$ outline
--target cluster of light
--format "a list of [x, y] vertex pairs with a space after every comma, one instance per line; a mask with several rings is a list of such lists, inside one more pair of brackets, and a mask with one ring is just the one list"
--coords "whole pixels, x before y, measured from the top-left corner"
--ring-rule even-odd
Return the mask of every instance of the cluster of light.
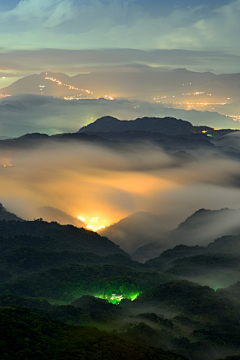
[[94, 231], [96, 231], [106, 228], [103, 226], [91, 225], [87, 225], [87, 228]]
[[204, 94], [204, 92], [195, 92], [194, 95], [200, 95]]
[[112, 294], [108, 296], [109, 295], [97, 295], [94, 297], [99, 298], [106, 300], [110, 303], [117, 305], [124, 299], [128, 299], [132, 301], [136, 300], [137, 298], [140, 294], [140, 292], [138, 292], [136, 293], [124, 296], [119, 294], [112, 293]]
[[[164, 104], [182, 105], [190, 106], [191, 104], [191, 106], [198, 105], [202, 106], [215, 105], [219, 105], [223, 106], [227, 104], [225, 103], [220, 103], [204, 102], [161, 102]], [[162, 101], [156, 101], [159, 103]]]
[[234, 115], [225, 115], [228, 117], [232, 118], [234, 122], [235, 121], [240, 121], [240, 116]]
[[3, 167], [12, 167], [12, 164], [4, 164]]
[[55, 78], [51, 77], [45, 77], [45, 80], [49, 80], [53, 82], [56, 82], [58, 85], [67, 87], [70, 90], [74, 90], [86, 92], [88, 94], [92, 94], [94, 93], [89, 90], [84, 89], [80, 89], [72, 85], [67, 84], [63, 83], [59, 80]]
[[87, 229], [89, 229], [93, 231], [97, 231], [105, 228], [105, 226], [101, 225], [99, 225], [99, 217], [93, 217], [89, 220], [88, 220], [81, 216], [78, 216], [78, 219], [81, 220], [81, 221], [86, 223], [87, 227]]
[[13, 95], [5, 94], [0, 94], [0, 98], [4, 98], [12, 96]]
[[114, 100], [114, 97], [106, 95], [105, 96], [104, 98], [107, 100]]
[[123, 296], [121, 295], [112, 294], [109, 300], [109, 302], [113, 303], [114, 304], [119, 304], [123, 298]]

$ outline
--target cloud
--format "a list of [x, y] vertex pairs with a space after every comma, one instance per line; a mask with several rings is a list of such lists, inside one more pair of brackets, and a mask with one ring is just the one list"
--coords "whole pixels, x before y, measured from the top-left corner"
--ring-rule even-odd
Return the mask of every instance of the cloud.
[[43, 27], [55, 27], [68, 20], [72, 19], [75, 15], [72, 1], [66, 0], [21, 0], [16, 6], [16, 7], [10, 10], [2, 12], [0, 15], [1, 22], [5, 24], [13, 20], [13, 19], [19, 23], [19, 25], [23, 22], [28, 24], [32, 24], [34, 28], [40, 25]]
[[6, 71], [4, 76], [8, 76], [13, 72], [17, 72], [19, 77], [28, 75], [37, 72], [45, 71], [50, 68], [55, 72], [61, 72], [74, 74], [86, 71], [99, 71], [99, 67], [111, 67], [115, 66], [139, 64], [154, 67], [187, 68], [194, 71], [211, 71], [215, 73], [226, 72], [224, 73], [238, 72], [239, 66], [240, 56], [228, 54], [217, 51], [201, 51], [179, 50], [153, 50], [119, 49], [75, 50], [51, 49], [20, 50], [0, 52], [0, 57], [1, 69]]
[[175, 8], [167, 15], [158, 10], [155, 15], [147, 10], [147, 6], [134, 1], [110, 1], [92, 0], [79, 2], [71, 0], [52, 0], [48, 1], [32, 0], [22, 0], [14, 9], [0, 12], [0, 29], [2, 33], [1, 46], [26, 49], [35, 48], [89, 49], [104, 48], [166, 49], [209, 50], [224, 51], [239, 55], [238, 46], [239, 20], [239, 0], [227, 4], [214, 9], [206, 8], [205, 13], [202, 7]]
[[[82, 216], [87, 219], [86, 224], [93, 217], [98, 217], [102, 225], [108, 225], [136, 211], [146, 211], [158, 214], [171, 214], [171, 221], [183, 220], [196, 210], [203, 207], [212, 209], [225, 207], [236, 208], [240, 205], [239, 184], [233, 183], [233, 179], [240, 176], [240, 162], [226, 158], [216, 160], [215, 156], [205, 152], [194, 153], [198, 160], [191, 162], [180, 162], [176, 168], [176, 159], [157, 146], [148, 144], [144, 145], [136, 144], [118, 147], [113, 144], [102, 145], [82, 142], [75, 143], [71, 142], [61, 143], [53, 142], [31, 147], [31, 151], [17, 148], [0, 150], [0, 179], [1, 183], [0, 200], [7, 208], [21, 217], [30, 219], [36, 216], [35, 209], [45, 205], [60, 209], [74, 217]], [[13, 165], [4, 167], [3, 164]]]
[[225, 128], [240, 128], [237, 122], [233, 122], [230, 118], [217, 113], [203, 112], [192, 110], [188, 111], [175, 109], [166, 108], [159, 104], [143, 102], [137, 100], [132, 102], [125, 99], [117, 99], [113, 101], [109, 101], [104, 99], [69, 101], [62, 100], [48, 96], [40, 95], [15, 95], [0, 100], [0, 132], [2, 136], [16, 137], [29, 133], [39, 132], [49, 134], [76, 132], [82, 127], [107, 114], [123, 120], [131, 119], [135, 119], [139, 117], [150, 116], [160, 117], [171, 116], [192, 122], [195, 125], [207, 125], [212, 127]]

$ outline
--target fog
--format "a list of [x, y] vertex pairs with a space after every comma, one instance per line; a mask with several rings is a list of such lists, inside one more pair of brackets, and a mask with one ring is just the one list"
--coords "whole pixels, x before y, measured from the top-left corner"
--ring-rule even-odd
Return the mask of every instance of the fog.
[[[225, 157], [218, 157], [202, 151], [194, 153], [195, 161], [177, 161], [176, 157], [167, 153], [159, 147], [150, 143], [140, 144], [114, 144], [110, 142], [102, 144], [91, 142], [63, 142], [49, 141], [39, 146], [36, 140], [36, 145], [27, 150], [14, 148], [0, 151], [0, 179], [1, 183], [0, 200], [8, 210], [25, 219], [33, 219], [39, 216], [38, 208], [45, 206], [59, 209], [75, 218], [81, 217], [82, 221], [96, 229], [110, 225], [129, 215], [139, 211], [146, 211], [153, 214], [166, 216], [165, 226], [182, 222], [195, 211], [201, 208], [215, 209], [226, 208], [238, 208], [240, 199], [239, 187], [240, 165], [238, 161]], [[205, 243], [211, 233], [211, 229], [216, 233], [216, 223], [206, 225], [206, 237], [203, 232], [201, 237], [197, 237], [200, 242]], [[238, 217], [230, 216], [230, 223], [221, 222], [220, 228], [229, 228], [239, 223]], [[151, 228], [156, 238], [156, 230], [149, 221], [149, 227], [146, 220], [146, 234], [151, 240]], [[189, 244], [196, 243], [196, 239], [188, 239]], [[139, 225], [135, 222], [132, 232]]]
[[139, 100], [133, 101], [129, 101], [125, 99], [108, 100], [102, 99], [87, 99], [67, 101], [49, 96], [29, 95], [16, 95], [6, 98], [0, 99], [0, 130], [1, 136], [15, 137], [25, 135], [23, 134], [37, 132], [51, 134], [66, 132], [76, 132], [82, 127], [102, 116], [109, 115], [116, 117], [122, 120], [135, 119], [139, 117], [150, 116], [160, 117], [171, 116], [189, 121], [194, 125], [206, 125], [219, 128], [240, 128], [239, 122], [234, 122], [231, 118], [221, 115], [216, 112], [204, 112], [193, 110], [188, 111], [177, 109], [168, 108], [161, 104], [144, 102]]

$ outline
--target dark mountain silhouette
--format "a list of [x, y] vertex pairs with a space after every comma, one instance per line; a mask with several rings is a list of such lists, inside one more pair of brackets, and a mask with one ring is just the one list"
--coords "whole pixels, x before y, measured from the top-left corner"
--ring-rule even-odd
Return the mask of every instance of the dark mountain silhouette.
[[[65, 251], [63, 250], [82, 252], [92, 252], [99, 255], [122, 254], [128, 255], [115, 244], [105, 237], [102, 237], [96, 233], [82, 228], [78, 228], [71, 225], [61, 225], [55, 222], [50, 223], [39, 220], [33, 221], [26, 221], [22, 222], [18, 221], [0, 221], [0, 248], [2, 252], [23, 247], [32, 247], [36, 249], [49, 251]], [[10, 238], [7, 241], [6, 238]]]
[[[214, 140], [220, 139], [225, 135], [232, 133], [238, 134], [238, 130], [226, 129], [217, 130], [207, 126], [193, 126], [190, 122], [172, 117], [166, 117], [162, 118], [154, 117], [148, 117], [138, 118], [134, 120], [118, 120], [117, 118], [110, 116], [104, 116], [89, 124], [81, 128], [78, 132], [97, 136], [114, 141], [126, 141], [130, 142], [137, 141], [151, 141], [156, 142], [165, 148], [182, 149], [205, 147], [213, 147]], [[221, 141], [216, 143], [219, 147], [222, 145]], [[226, 140], [223, 145], [227, 143]]]
[[86, 126], [81, 128], [79, 131], [80, 133], [95, 132], [113, 132], [136, 131], [143, 131], [160, 132], [161, 134], [172, 135], [189, 135], [194, 132], [194, 128], [192, 124], [188, 121], [178, 120], [174, 118], [169, 117], [161, 118], [151, 118], [145, 117], [141, 119], [139, 117], [135, 120], [119, 120], [113, 117], [109, 116], [105, 116]]
[[[176, 158], [176, 165], [180, 162], [190, 161], [194, 160], [194, 156], [186, 152], [202, 149], [216, 152], [216, 154], [222, 154], [235, 159], [239, 157], [240, 149], [238, 146], [238, 132], [230, 129], [225, 129], [217, 131], [211, 128], [204, 126], [194, 127], [188, 122], [171, 118], [145, 118], [128, 121], [123, 121], [110, 117], [104, 117], [74, 133], [64, 133], [49, 136], [43, 133], [30, 133], [20, 137], [10, 139], [0, 140], [0, 149], [28, 149], [55, 143], [61, 144], [64, 143], [75, 143], [87, 142], [107, 146], [110, 148], [121, 149], [123, 145], [134, 144], [138, 144], [151, 142], [163, 148], [167, 151], [176, 152], [171, 154]], [[95, 127], [96, 123], [98, 128], [101, 127], [101, 131], [93, 132], [94, 131], [80, 132]], [[119, 130], [111, 132], [112, 122], [114, 127], [116, 123]], [[124, 131], [130, 127], [137, 128], [134, 130], [130, 130]], [[151, 132], [148, 129], [149, 123], [152, 128]], [[145, 130], [137, 130], [138, 126]], [[207, 131], [207, 133], [202, 133], [202, 131]], [[220, 139], [224, 139], [223, 143]], [[232, 140], [234, 136], [234, 143]], [[170, 135], [165, 133], [171, 133]]]
[[235, 235], [240, 233], [240, 227], [239, 223], [240, 215], [240, 210], [234, 210], [225, 208], [227, 209], [215, 210], [200, 209], [190, 216], [175, 229], [168, 232], [159, 237], [156, 241], [145, 245], [137, 249], [132, 255], [135, 260], [141, 261], [145, 261], [161, 253], [172, 246], [180, 244], [193, 246], [196, 245], [207, 245], [215, 239], [225, 235]]
[[123, 249], [129, 253], [133, 251], [141, 245], [148, 243], [151, 239], [155, 239], [160, 237], [163, 233], [172, 228], [171, 218], [163, 215], [157, 216], [147, 212], [137, 212], [137, 213], [130, 215], [116, 223], [104, 229], [99, 231], [100, 234], [107, 237], [113, 241], [117, 244]]
[[[224, 236], [213, 241], [206, 246], [197, 246], [178, 245], [161, 253], [158, 257], [146, 261], [145, 265], [155, 271], [167, 271], [172, 274], [189, 278], [199, 275], [210, 275], [210, 271], [215, 271], [215, 279], [217, 279], [222, 272], [228, 270], [240, 270], [240, 235], [233, 236]], [[239, 276], [238, 272], [237, 276]]]
[[19, 137], [10, 139], [0, 140], [0, 149], [4, 149], [21, 148], [26, 149], [30, 148], [35, 147], [53, 142], [61, 143], [73, 141], [75, 142], [77, 141], [81, 142], [82, 141], [93, 142], [104, 143], [108, 143], [108, 140], [102, 138], [96, 135], [75, 133], [63, 134], [54, 135], [50, 136], [46, 134], [38, 133], [32, 133]]
[[14, 214], [9, 212], [5, 209], [1, 203], [0, 204], [0, 221], [3, 220], [7, 221], [9, 220], [22, 221], [24, 220], [18, 217]]
[[[100, 256], [90, 252], [80, 252], [82, 253], [71, 251], [54, 251], [54, 249], [50, 251], [45, 251], [34, 248], [34, 242], [32, 237], [32, 247], [24, 247], [9, 249], [7, 251], [3, 251], [0, 257], [0, 265], [1, 281], [5, 280], [4, 274], [10, 273], [13, 277], [29, 274], [33, 272], [35, 273], [46, 269], [63, 267], [69, 264], [77, 264], [85, 266], [95, 266], [109, 264], [127, 267], [133, 269], [145, 271], [148, 267], [132, 260], [131, 258], [119, 253], [105, 256]], [[18, 246], [24, 245], [23, 238], [17, 236], [18, 242]], [[41, 243], [41, 238], [37, 240]]]
[[37, 211], [39, 218], [43, 218], [43, 220], [50, 222], [55, 221], [63, 225], [67, 225], [69, 224], [73, 225], [77, 227], [82, 227], [86, 228], [86, 224], [77, 218], [74, 218], [74, 217], [59, 209], [47, 206], [43, 207], [41, 207], [37, 209]]

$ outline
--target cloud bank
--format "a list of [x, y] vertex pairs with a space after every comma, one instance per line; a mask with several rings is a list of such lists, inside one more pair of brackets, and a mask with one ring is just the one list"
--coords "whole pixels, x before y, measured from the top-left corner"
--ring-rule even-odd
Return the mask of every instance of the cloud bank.
[[[72, 50], [120, 49], [139, 50], [173, 50], [178, 57], [171, 56], [179, 66], [181, 62], [181, 55], [177, 50], [196, 52], [196, 61], [199, 54], [199, 69], [205, 70], [217, 68], [216, 71], [225, 71], [229, 72], [237, 70], [237, 58], [240, 54], [238, 36], [240, 29], [240, 0], [232, 1], [226, 4], [219, 2], [217, 6], [211, 7], [198, 3], [194, 6], [168, 6], [168, 12], [165, 11], [166, 5], [160, 3], [154, 7], [142, 2], [117, 0], [113, 1], [99, 0], [78, 1], [68, 0], [21, 0], [15, 7], [8, 10], [0, 10], [0, 29], [2, 36], [0, 41], [1, 53], [6, 54], [18, 50], [30, 51], [48, 49], [54, 54], [53, 49]], [[75, 57], [75, 66], [81, 64], [81, 55]], [[227, 67], [222, 60], [225, 56], [231, 60]], [[218, 56], [221, 64], [217, 64], [214, 59]], [[203, 52], [207, 52], [206, 56], [201, 60]], [[139, 61], [144, 61], [140, 56]]]
[[[0, 151], [0, 179], [1, 183], [0, 200], [7, 209], [21, 217], [31, 219], [35, 217], [37, 207], [48, 206], [60, 209], [74, 217], [80, 216], [87, 220], [98, 217], [100, 225], [105, 226], [117, 221], [130, 214], [139, 211], [146, 211], [155, 214], [170, 214], [173, 222], [180, 222], [200, 208], [218, 209], [223, 207], [238, 208], [240, 199], [239, 188], [240, 165], [237, 161], [203, 152], [195, 153], [196, 161], [187, 162], [177, 161], [175, 157], [167, 153], [157, 146], [149, 144], [117, 146], [88, 143], [52, 143], [25, 150], [9, 149]], [[12, 165], [4, 167], [3, 164]]]
[[148, 116], [161, 117], [170, 116], [190, 121], [194, 125], [207, 125], [212, 127], [227, 128], [240, 128], [239, 122], [235, 122], [230, 118], [217, 113], [203, 112], [192, 110], [189, 111], [167, 108], [159, 104], [148, 103], [137, 100], [132, 102], [125, 99], [117, 99], [113, 101], [103, 99], [95, 100], [84, 100], [68, 101], [62, 100], [48, 96], [38, 95], [17, 95], [0, 100], [0, 132], [1, 136], [16, 137], [21, 136], [27, 133], [33, 133], [38, 132], [50, 135], [60, 133], [76, 132], [82, 127], [90, 123], [103, 116], [110, 115], [123, 120], [132, 120], [141, 117]]

